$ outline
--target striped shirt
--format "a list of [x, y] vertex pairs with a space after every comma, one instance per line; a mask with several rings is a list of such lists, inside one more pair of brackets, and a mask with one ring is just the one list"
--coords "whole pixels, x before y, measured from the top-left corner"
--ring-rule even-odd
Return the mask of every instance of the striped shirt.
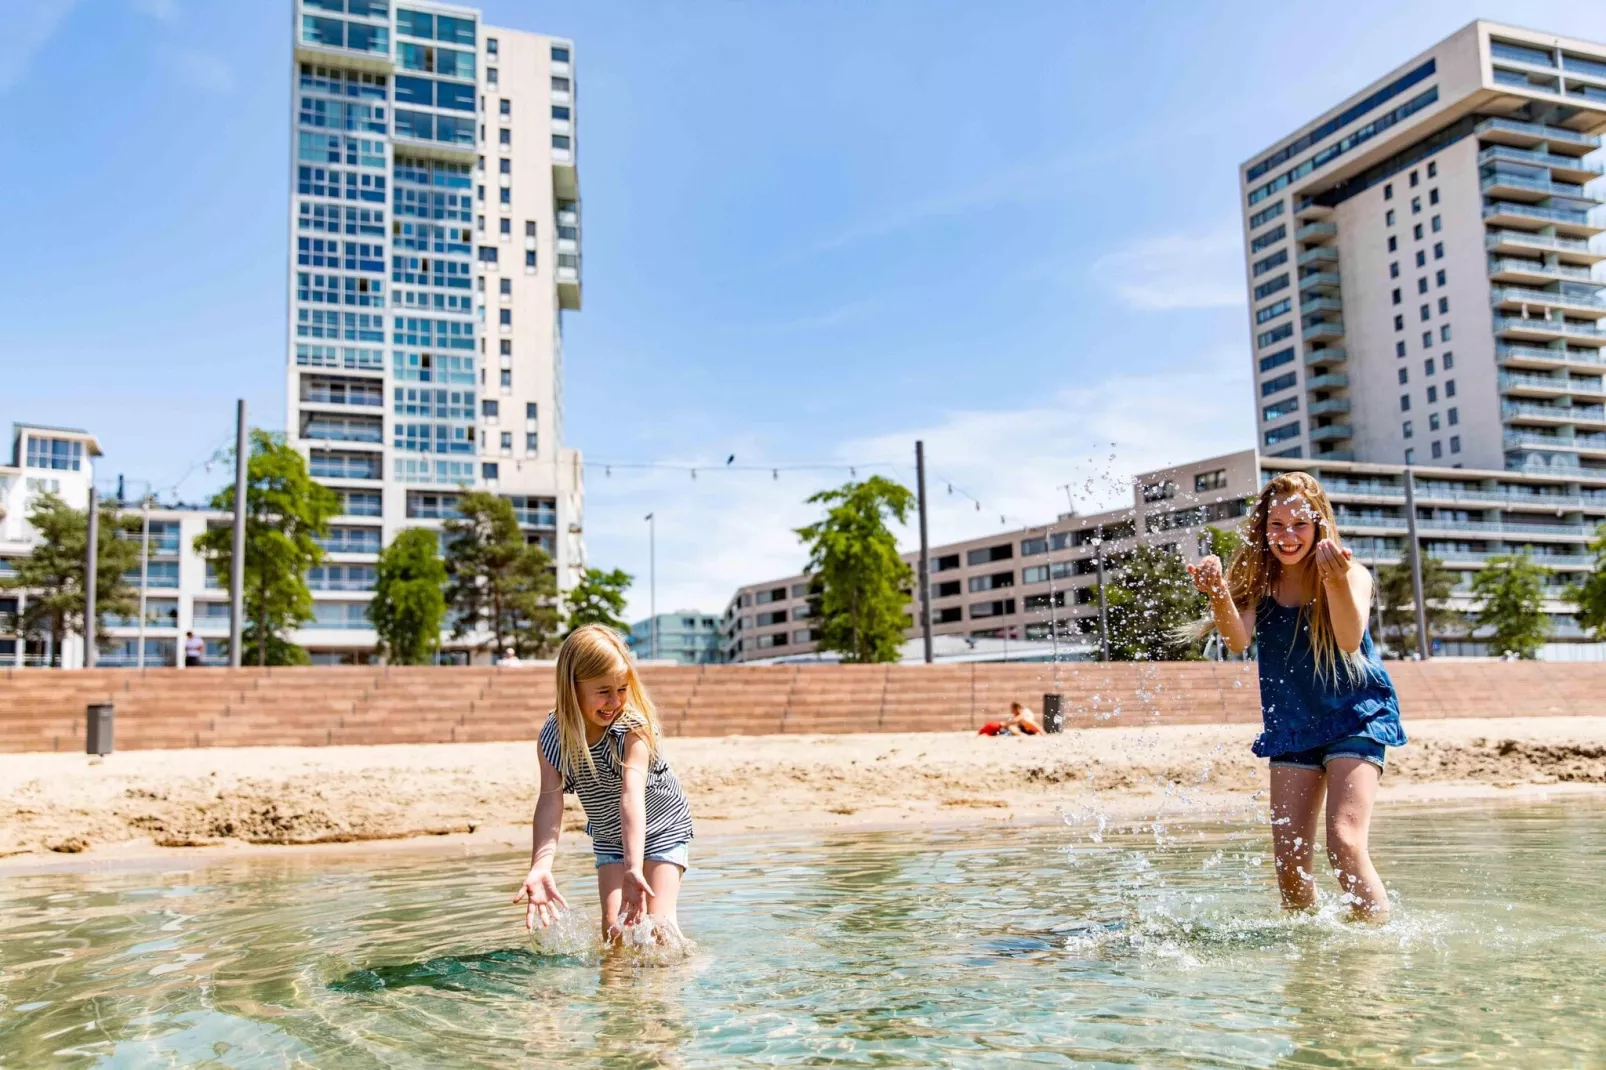
[[[564, 791], [578, 796], [588, 819], [586, 830], [597, 852], [624, 854], [620, 804], [621, 800], [624, 744], [631, 729], [622, 716], [611, 725], [600, 740], [589, 748], [596, 775], [583, 768], [574, 771], [566, 768], [562, 758], [556, 714], [550, 715], [539, 733], [539, 753], [564, 777]], [[684, 844], [694, 837], [688, 802], [677, 777], [662, 756], [654, 756], [650, 761], [645, 790], [645, 854], [660, 853]]]

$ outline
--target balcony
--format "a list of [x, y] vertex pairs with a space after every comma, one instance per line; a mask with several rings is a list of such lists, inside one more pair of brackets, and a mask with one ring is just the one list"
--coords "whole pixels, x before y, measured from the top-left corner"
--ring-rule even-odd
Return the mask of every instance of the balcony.
[[1318, 246], [1306, 250], [1300, 253], [1297, 258], [1297, 265], [1304, 266], [1321, 262], [1331, 262], [1336, 264], [1338, 259], [1338, 249], [1333, 246]]
[[1300, 307], [1301, 313], [1314, 313], [1324, 311], [1342, 312], [1343, 307], [1342, 301], [1339, 297], [1325, 296], [1314, 296], [1308, 297], [1302, 296]]
[[1310, 222], [1296, 229], [1294, 236], [1296, 241], [1304, 243], [1313, 243], [1334, 240], [1337, 235], [1337, 228], [1335, 223], [1329, 222]]
[[[1334, 340], [1344, 338], [1344, 328], [1341, 320], [1328, 320], [1303, 328], [1303, 338], [1307, 341]], [[1606, 343], [1606, 335], [1602, 335], [1603, 343]], [[1306, 363], [1310, 362], [1309, 355]]]
[[1335, 414], [1349, 413], [1351, 406], [1348, 398], [1329, 398], [1311, 402], [1306, 410], [1310, 416], [1317, 416], [1327, 414]]
[[1497, 345], [1496, 350], [1496, 360], [1502, 367], [1557, 369], [1580, 368], [1586, 371], [1599, 373], [1603, 361], [1599, 351], [1514, 345]]
[[1504, 402], [1501, 406], [1502, 418], [1535, 421], [1552, 426], [1575, 425], [1581, 423], [1594, 425], [1606, 424], [1606, 410], [1599, 406], [1561, 405], [1550, 405], [1516, 402]]
[[1508, 449], [1519, 448], [1526, 448], [1552, 450], [1571, 452], [1576, 449], [1571, 436], [1544, 434], [1533, 431], [1507, 429], [1503, 435], [1503, 446]]
[[1601, 139], [1596, 136], [1560, 127], [1506, 118], [1492, 117], [1479, 122], [1474, 128], [1474, 134], [1483, 142], [1533, 149], [1546, 147], [1552, 152], [1570, 156], [1583, 156], [1600, 147]]
[[1592, 317], [1598, 319], [1606, 315], [1606, 302], [1597, 296], [1571, 295], [1560, 292], [1508, 286], [1494, 288], [1491, 293], [1491, 301], [1494, 306], [1508, 311], [1525, 306], [1564, 309], [1578, 316]]
[[1354, 450], [1344, 449], [1332, 449], [1315, 454], [1312, 459], [1319, 461], [1355, 461], [1355, 455]]
[[1346, 373], [1339, 372], [1330, 372], [1313, 376], [1306, 379], [1305, 385], [1308, 390], [1341, 389], [1349, 387], [1349, 379]]
[[1579, 282], [1587, 284], [1606, 285], [1596, 280], [1589, 268], [1558, 263], [1550, 264], [1537, 260], [1496, 257], [1489, 260], [1490, 279], [1498, 282], [1543, 284], [1555, 281]]
[[1504, 392], [1554, 397], [1567, 396], [1606, 397], [1606, 386], [1601, 379], [1574, 378], [1566, 375], [1554, 376], [1525, 375], [1519, 373], [1503, 372], [1498, 375], [1498, 387]]
[[1563, 197], [1600, 203], [1587, 195], [1582, 184], [1564, 182], [1518, 175], [1510, 172], [1496, 172], [1480, 179], [1480, 188], [1487, 195], [1495, 197]]
[[1300, 277], [1298, 281], [1298, 287], [1301, 292], [1329, 289], [1335, 290], [1339, 289], [1341, 282], [1340, 275], [1335, 272], [1317, 272]]
[[1584, 183], [1602, 175], [1604, 170], [1601, 164], [1589, 162], [1583, 158], [1540, 151], [1527, 150], [1505, 145], [1495, 145], [1484, 149], [1478, 154], [1478, 164], [1509, 162], [1545, 167], [1551, 169], [1553, 176], [1570, 182]]
[[1335, 441], [1353, 438], [1353, 429], [1347, 425], [1334, 424], [1323, 427], [1313, 428], [1310, 433], [1310, 441], [1317, 442]]
[[1602, 332], [1594, 323], [1583, 324], [1551, 319], [1496, 316], [1492, 324], [1496, 332], [1508, 338], [1521, 339], [1556, 339], [1567, 338], [1598, 346], [1606, 344], [1606, 332]]
[[1306, 352], [1305, 360], [1306, 366], [1315, 367], [1334, 365], [1344, 362], [1348, 357], [1344, 347], [1327, 347]]
[[1589, 212], [1576, 209], [1556, 208], [1505, 201], [1485, 204], [1482, 215], [1486, 221], [1503, 226], [1554, 226], [1558, 234], [1587, 239], [1606, 230], [1591, 221]]
[[1562, 262], [1591, 265], [1606, 258], [1606, 253], [1594, 252], [1587, 241], [1582, 239], [1558, 237], [1530, 232], [1499, 229], [1490, 229], [1486, 236], [1486, 249], [1500, 253], [1521, 253], [1535, 251], [1554, 251]]

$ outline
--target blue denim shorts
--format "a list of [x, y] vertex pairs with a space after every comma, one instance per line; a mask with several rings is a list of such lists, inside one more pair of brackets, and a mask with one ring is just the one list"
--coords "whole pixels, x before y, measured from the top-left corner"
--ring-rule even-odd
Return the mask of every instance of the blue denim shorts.
[[1349, 736], [1331, 743], [1301, 751], [1284, 753], [1270, 757], [1270, 765], [1309, 769], [1321, 771], [1325, 769], [1326, 763], [1336, 758], [1347, 758], [1360, 759], [1376, 766], [1381, 770], [1385, 768], [1386, 746], [1368, 737], [1360, 736]]
[[[645, 856], [644, 861], [668, 862], [677, 865], [684, 873], [689, 867], [689, 843], [682, 843], [673, 847], [658, 851], [648, 852]], [[623, 864], [627, 861], [623, 854], [598, 850], [594, 852], [597, 867], [610, 864]]]

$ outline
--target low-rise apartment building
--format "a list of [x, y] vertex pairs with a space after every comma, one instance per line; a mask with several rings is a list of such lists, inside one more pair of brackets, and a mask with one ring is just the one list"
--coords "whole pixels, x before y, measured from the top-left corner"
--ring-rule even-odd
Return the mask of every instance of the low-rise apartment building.
[[[1142, 474], [1134, 481], [1132, 506], [1090, 516], [1063, 514], [1048, 523], [931, 547], [932, 634], [987, 639], [1045, 640], [1053, 637], [1097, 642], [1097, 557], [1117, 558], [1141, 543], [1170, 547], [1191, 562], [1201, 556], [1201, 539], [1207, 526], [1232, 526], [1244, 515], [1244, 501], [1258, 489], [1259, 471], [1253, 449]], [[810, 577], [800, 574], [740, 587], [722, 617], [725, 660], [745, 662], [816, 652], [818, 635], [810, 620]], [[917, 603], [911, 599], [908, 639], [920, 636]], [[918, 551], [902, 555], [917, 570]]]
[[683, 664], [714, 664], [723, 660], [720, 621], [716, 615], [692, 610], [681, 610], [671, 613], [658, 614], [631, 625], [628, 641], [635, 654], [641, 659], [673, 660]]

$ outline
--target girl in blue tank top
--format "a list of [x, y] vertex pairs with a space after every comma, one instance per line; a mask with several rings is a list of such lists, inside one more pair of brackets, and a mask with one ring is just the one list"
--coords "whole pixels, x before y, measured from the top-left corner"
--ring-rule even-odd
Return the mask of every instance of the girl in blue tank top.
[[1325, 801], [1327, 854], [1353, 916], [1382, 921], [1389, 911], [1388, 896], [1367, 852], [1370, 820], [1387, 748], [1406, 743], [1395, 692], [1366, 628], [1373, 593], [1371, 577], [1342, 546], [1331, 506], [1319, 482], [1304, 472], [1281, 474], [1266, 485], [1248, 517], [1245, 544], [1234, 554], [1226, 573], [1214, 555], [1189, 568], [1198, 589], [1209, 597], [1213, 623], [1230, 651], [1243, 652], [1257, 634], [1263, 730], [1253, 745], [1254, 754], [1269, 758], [1276, 871], [1283, 902], [1288, 909], [1310, 909], [1316, 898], [1312, 860], [1317, 826]]

